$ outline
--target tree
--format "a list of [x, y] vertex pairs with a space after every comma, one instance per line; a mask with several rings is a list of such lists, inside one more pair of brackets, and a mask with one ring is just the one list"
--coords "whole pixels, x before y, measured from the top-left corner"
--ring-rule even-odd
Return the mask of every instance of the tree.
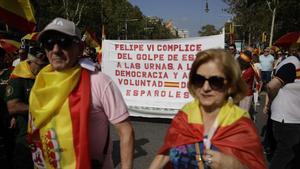
[[199, 32], [198, 30], [198, 34], [201, 36], [206, 36], [220, 34], [220, 31], [216, 29], [214, 25], [212, 25], [208, 24], [208, 25], [203, 26]]
[[242, 37], [238, 39], [244, 39], [244, 41], [249, 43], [248, 45], [259, 43], [261, 40], [261, 36], [263, 32], [267, 32], [268, 41], [270, 37], [272, 21], [273, 17], [273, 13], [269, 9], [268, 2], [273, 10], [276, 6], [276, 17], [274, 20], [274, 36], [273, 40], [275, 40], [279, 37], [288, 32], [299, 31], [300, 23], [300, 14], [299, 10], [300, 8], [300, 4], [298, 0], [291, 0], [287, 1], [281, 0], [273, 1], [275, 0], [263, 0], [265, 1], [257, 0], [222, 0], [230, 6], [226, 11], [234, 16], [233, 21], [235, 24], [242, 25], [236, 35], [237, 36]]
[[[125, 39], [125, 34], [128, 39], [142, 39], [146, 37], [154, 37], [158, 39], [167, 38], [173, 38], [173, 37], [161, 22], [152, 23], [153, 27], [153, 31], [145, 30], [149, 23], [148, 22], [149, 19], [145, 16], [143, 14], [138, 7], [131, 4], [126, 0], [79, 0], [75, 1], [71, 0], [45, 0], [41, 1], [35, 0], [31, 0], [35, 2], [35, 9], [37, 9], [38, 13], [39, 27], [42, 28], [53, 19], [56, 17], [63, 17], [73, 21], [77, 24], [79, 28], [83, 31], [87, 28], [95, 33], [98, 38], [101, 39], [102, 25], [104, 25], [106, 36], [106, 38], [111, 39]], [[146, 35], [148, 36], [141, 36]]]

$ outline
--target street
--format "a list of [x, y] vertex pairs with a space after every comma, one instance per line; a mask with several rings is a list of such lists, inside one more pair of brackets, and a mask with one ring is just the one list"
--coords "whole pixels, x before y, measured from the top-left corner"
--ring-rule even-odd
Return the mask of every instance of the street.
[[[163, 142], [164, 137], [167, 129], [171, 120], [169, 119], [163, 119], [155, 118], [157, 119], [149, 118], [133, 117], [131, 118], [135, 133], [135, 142], [134, 165], [134, 169], [147, 169]], [[119, 141], [118, 137], [114, 128], [111, 128], [111, 131], [114, 149], [113, 154], [113, 158], [116, 169], [120, 168], [119, 163], [120, 165], [119, 146]], [[266, 121], [266, 116], [262, 114], [262, 110], [264, 101], [264, 97], [261, 95], [260, 105], [256, 107], [258, 111], [257, 115], [256, 124], [259, 134], [261, 134], [262, 128]]]

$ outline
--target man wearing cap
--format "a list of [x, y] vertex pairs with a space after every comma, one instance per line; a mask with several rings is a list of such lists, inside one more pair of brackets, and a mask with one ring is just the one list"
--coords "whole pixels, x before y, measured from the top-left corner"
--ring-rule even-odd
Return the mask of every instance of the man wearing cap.
[[46, 66], [38, 75], [30, 96], [29, 108], [30, 110], [30, 121], [29, 130], [32, 142], [34, 163], [37, 168], [51, 168], [88, 169], [92, 168], [113, 169], [112, 152], [112, 143], [110, 139], [109, 127], [109, 123], [113, 124], [117, 130], [120, 137], [120, 145], [121, 169], [133, 169], [134, 134], [133, 129], [129, 120], [129, 116], [127, 107], [119, 90], [110, 78], [102, 72], [96, 71], [91, 71], [79, 66], [79, 61], [84, 49], [80, 31], [73, 22], [67, 20], [62, 18], [56, 18], [41, 31], [39, 35], [39, 40], [45, 49], [50, 65]]
[[20, 62], [15, 68], [11, 74], [6, 90], [5, 97], [9, 114], [14, 117], [11, 123], [15, 122], [16, 134], [15, 146], [14, 157], [14, 168], [19, 169], [32, 169], [33, 167], [31, 152], [26, 139], [27, 139], [28, 110], [28, 104], [30, 91], [34, 83], [35, 78], [38, 73], [47, 63], [47, 59], [43, 50], [38, 47], [30, 47], [29, 52], [27, 60]]

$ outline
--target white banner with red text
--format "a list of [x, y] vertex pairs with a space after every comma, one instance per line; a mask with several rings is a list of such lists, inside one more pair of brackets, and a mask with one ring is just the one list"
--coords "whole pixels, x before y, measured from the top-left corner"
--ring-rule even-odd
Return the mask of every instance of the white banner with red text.
[[187, 86], [189, 71], [198, 52], [210, 48], [224, 48], [224, 34], [219, 35], [191, 38], [164, 40], [104, 40], [102, 51], [103, 60], [102, 65], [102, 71], [110, 76], [119, 88], [129, 108], [131, 116], [151, 117], [168, 118], [172, 118], [183, 105], [193, 99], [188, 91]]

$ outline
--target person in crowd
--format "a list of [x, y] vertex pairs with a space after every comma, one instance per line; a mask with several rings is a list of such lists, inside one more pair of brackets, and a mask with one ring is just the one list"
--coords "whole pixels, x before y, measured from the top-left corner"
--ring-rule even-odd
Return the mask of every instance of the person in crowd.
[[117, 130], [120, 138], [120, 147], [121, 169], [133, 169], [134, 133], [129, 117], [128, 109], [119, 90], [113, 82], [111, 78], [99, 71], [91, 71], [80, 67], [78, 62], [83, 53], [84, 47], [81, 37], [80, 31], [73, 22], [62, 18], [55, 18], [52, 22], [47, 25], [40, 33], [38, 38], [45, 50], [50, 63], [40, 72], [32, 89], [29, 103], [30, 115], [29, 134], [33, 149], [33, 159], [34, 163], [37, 168], [54, 168], [83, 169], [96, 168], [113, 169], [112, 152], [112, 144], [109, 130], [111, 122]]
[[101, 71], [101, 67], [97, 60], [96, 49], [93, 47], [86, 46], [83, 53], [82, 57], [79, 61], [79, 63], [81, 66], [81, 67], [89, 69], [93, 71], [97, 70], [100, 71]]
[[279, 63], [274, 73], [274, 78], [267, 84], [268, 98], [268, 102], [265, 106], [264, 111], [271, 109], [271, 116], [273, 132], [274, 137], [276, 141], [276, 148], [270, 165], [270, 169], [294, 169], [299, 168], [300, 164], [300, 116], [299, 111], [300, 107], [299, 103], [300, 103], [300, 49], [298, 48], [298, 53], [294, 52], [293, 56], [288, 57]]
[[284, 60], [287, 56], [285, 56], [283, 52], [279, 50], [278, 52], [277, 50], [276, 57], [276, 58], [274, 62], [274, 66], [273, 69], [271, 77], [272, 76], [274, 75], [274, 71], [275, 71], [279, 63]]
[[252, 64], [257, 76], [259, 77], [255, 78], [255, 82], [254, 89], [253, 99], [255, 111], [256, 111], [257, 106], [261, 105], [260, 104], [260, 95], [263, 83], [262, 81], [261, 68], [261, 64], [259, 62], [258, 49], [255, 49], [252, 54]]
[[11, 154], [12, 148], [11, 143], [12, 141], [10, 135], [11, 137], [9, 130], [9, 113], [8, 113], [6, 104], [4, 96], [5, 96], [5, 91], [11, 71], [7, 69], [8, 65], [5, 64], [5, 55], [6, 53], [4, 49], [0, 48], [0, 160], [1, 168], [8, 169], [10, 168], [11, 160]]
[[[252, 54], [250, 51], [246, 50], [239, 55], [241, 56], [237, 59], [239, 63], [242, 73], [242, 78], [247, 84], [247, 95], [239, 102], [239, 106], [249, 112], [252, 105], [253, 93], [254, 95], [255, 87], [255, 83], [260, 81], [260, 77], [258, 72], [255, 68], [252, 62]], [[252, 113], [254, 112], [250, 113], [252, 118], [254, 117]]]
[[188, 168], [239, 169], [245, 168], [258, 169], [265, 169], [266, 165], [264, 159], [262, 147], [255, 126], [250, 118], [249, 113], [234, 104], [238, 102], [243, 98], [247, 90], [247, 86], [241, 77], [241, 71], [238, 64], [230, 54], [221, 49], [209, 49], [197, 53], [196, 58], [192, 65], [189, 76], [188, 88], [190, 92], [195, 99], [191, 102], [186, 104], [175, 116], [167, 132], [163, 145], [149, 167], [151, 169], [159, 169], [165, 166], [183, 169]]
[[232, 57], [236, 59], [240, 56], [239, 55], [236, 49], [236, 45], [234, 44], [230, 44], [228, 47], [229, 53], [231, 53]]
[[262, 71], [261, 70], [262, 74], [262, 80], [264, 84], [264, 85], [268, 83], [271, 79], [271, 75], [273, 70], [274, 62], [274, 55], [273, 57], [270, 53], [271, 49], [269, 48], [265, 48], [263, 54], [259, 56], [259, 62], [261, 63]]
[[28, 52], [29, 46], [25, 45], [22, 45], [18, 51], [18, 58], [13, 61], [12, 66], [14, 67], [22, 61], [26, 60], [28, 56]]
[[45, 53], [41, 48], [37, 47], [30, 47], [28, 57], [25, 61], [21, 61], [15, 68], [11, 74], [6, 90], [5, 97], [9, 114], [14, 117], [11, 122], [13, 124], [14, 123], [16, 130], [16, 135], [14, 155], [14, 169], [32, 169], [33, 167], [31, 152], [27, 140], [28, 110], [29, 112], [28, 105], [30, 91], [34, 83], [35, 78], [39, 71], [48, 63]]

